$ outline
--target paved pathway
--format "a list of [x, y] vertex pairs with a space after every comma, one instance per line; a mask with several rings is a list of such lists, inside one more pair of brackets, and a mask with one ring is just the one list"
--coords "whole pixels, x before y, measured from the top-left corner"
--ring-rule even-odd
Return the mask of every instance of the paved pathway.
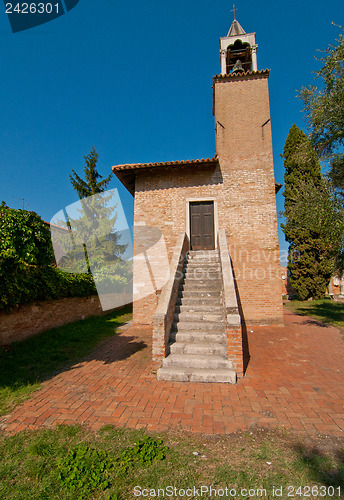
[[342, 436], [344, 432], [344, 340], [338, 329], [322, 325], [313, 320], [285, 312], [285, 327], [255, 327], [247, 333], [251, 358], [245, 378], [240, 380], [237, 385], [165, 382], [157, 382], [150, 363], [151, 354], [150, 349], [151, 330], [147, 327], [131, 326], [101, 345], [90, 357], [48, 381], [27, 401], [15, 409], [3, 423], [2, 428], [10, 432], [16, 432], [26, 428], [46, 427], [63, 422], [67, 423], [84, 422], [95, 430], [106, 424], [158, 431], [176, 427], [198, 433], [230, 433], [239, 429], [247, 429], [254, 424], [270, 427], [283, 427], [297, 431]]

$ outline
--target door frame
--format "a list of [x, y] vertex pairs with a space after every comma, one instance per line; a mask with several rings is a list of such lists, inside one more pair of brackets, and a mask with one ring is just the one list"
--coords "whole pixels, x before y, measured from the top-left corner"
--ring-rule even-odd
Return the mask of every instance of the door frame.
[[196, 197], [194, 198], [186, 198], [186, 233], [188, 237], [190, 243], [190, 203], [195, 202], [213, 202], [214, 210], [214, 236], [215, 250], [218, 246], [217, 238], [218, 232], [218, 210], [217, 199], [214, 197]]

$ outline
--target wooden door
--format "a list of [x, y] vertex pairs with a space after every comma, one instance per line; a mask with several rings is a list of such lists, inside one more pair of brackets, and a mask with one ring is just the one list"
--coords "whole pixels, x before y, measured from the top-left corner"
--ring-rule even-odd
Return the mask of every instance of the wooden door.
[[190, 242], [191, 250], [211, 250], [215, 248], [214, 225], [214, 203], [211, 201], [207, 201], [203, 202], [194, 202], [190, 203]]

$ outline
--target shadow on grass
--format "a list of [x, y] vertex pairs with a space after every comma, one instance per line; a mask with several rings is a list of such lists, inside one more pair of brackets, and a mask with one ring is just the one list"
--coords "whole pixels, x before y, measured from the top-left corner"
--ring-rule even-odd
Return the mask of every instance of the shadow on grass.
[[[295, 447], [298, 458], [295, 466], [303, 470], [307, 475], [310, 482], [314, 482], [328, 487], [332, 487], [335, 489], [340, 488], [341, 493], [344, 491], [344, 453], [342, 449], [337, 451], [334, 456], [331, 457], [321, 451], [316, 447], [307, 447], [304, 445], [299, 445]], [[333, 496], [338, 496], [338, 489]]]
[[144, 342], [131, 335], [121, 334], [116, 333], [117, 329], [129, 320], [132, 309], [130, 305], [120, 309], [103, 316], [93, 317], [47, 331], [25, 340], [0, 348], [0, 414], [5, 412], [9, 406], [13, 406], [15, 402], [7, 403], [3, 400], [14, 397], [26, 388], [34, 385], [50, 378], [58, 373], [69, 369], [74, 365], [82, 361], [93, 359], [98, 359], [106, 363], [110, 363], [128, 358], [136, 352], [148, 347]]
[[318, 326], [327, 326], [322, 323], [331, 323], [340, 326], [344, 326], [344, 303], [336, 302], [327, 299], [323, 300], [308, 302], [298, 302], [296, 303], [290, 302], [290, 307], [286, 306], [296, 314], [303, 316], [311, 316], [317, 318], [314, 320], [308, 320], [307, 322], [311, 324], [315, 324]]

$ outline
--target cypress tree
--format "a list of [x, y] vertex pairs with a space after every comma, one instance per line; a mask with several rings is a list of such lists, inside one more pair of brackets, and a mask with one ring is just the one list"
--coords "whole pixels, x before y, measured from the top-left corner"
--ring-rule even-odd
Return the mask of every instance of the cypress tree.
[[[340, 231], [337, 227], [336, 209], [332, 202], [330, 191], [321, 174], [321, 168], [314, 149], [304, 132], [293, 123], [286, 140], [283, 154], [285, 170], [285, 190], [283, 194], [285, 198], [285, 223], [281, 225], [289, 246], [288, 268], [290, 272], [291, 283], [297, 292], [300, 299], [304, 300], [311, 297], [316, 298], [323, 297], [334, 266], [335, 255], [338, 251], [338, 235]], [[337, 241], [329, 241], [329, 234]]]
[[285, 183], [285, 190], [283, 194], [285, 198], [285, 211], [294, 204], [295, 190], [300, 182], [313, 183], [316, 185], [320, 185], [322, 177], [321, 174], [321, 168], [314, 149], [306, 134], [294, 124], [290, 128], [285, 144], [283, 155], [284, 161], [285, 173], [284, 177]]

